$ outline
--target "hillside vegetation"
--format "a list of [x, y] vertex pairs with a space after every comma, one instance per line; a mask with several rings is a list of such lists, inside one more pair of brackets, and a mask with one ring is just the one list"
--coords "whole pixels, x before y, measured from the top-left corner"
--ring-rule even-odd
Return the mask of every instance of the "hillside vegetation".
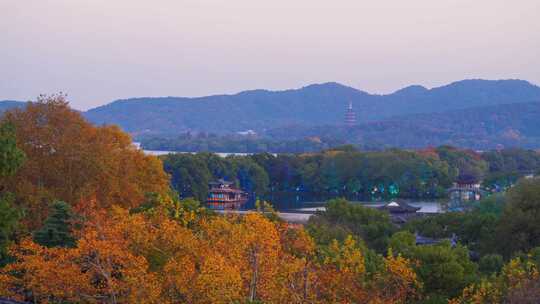
[[[378, 149], [386, 147], [416, 148], [428, 145], [435, 146], [444, 144], [477, 149], [486, 149], [500, 147], [515, 147], [536, 148], [540, 147], [540, 88], [523, 80], [462, 80], [445, 86], [428, 89], [421, 86], [410, 86], [386, 95], [375, 95], [336, 83], [315, 84], [298, 89], [279, 91], [253, 90], [231, 95], [218, 95], [194, 98], [173, 97], [133, 98], [116, 101], [82, 113], [88, 120], [98, 125], [116, 124], [142, 142], [144, 147], [157, 150], [230, 152], [295, 152], [316, 151], [342, 144], [349, 143], [368, 149]], [[343, 127], [344, 114], [349, 101], [357, 114], [357, 126], [353, 128]], [[0, 103], [0, 112], [10, 108], [24, 106], [23, 102], [5, 101]], [[254, 138], [237, 137], [234, 133], [248, 129], [255, 130], [259, 136]]]
[[375, 95], [336, 83], [330, 83], [311, 85], [300, 89], [281, 91], [256, 90], [243, 92], [233, 95], [221, 95], [193, 98], [168, 97], [160, 98], [135, 98], [117, 101], [88, 111], [84, 114], [89, 120], [97, 124], [119, 124], [124, 130], [137, 134], [147, 133], [156, 134], [164, 134], [179, 133], [188, 130], [222, 133], [251, 129], [261, 132], [267, 129], [292, 125], [316, 126], [342, 124], [347, 103], [352, 101], [359, 123], [380, 120], [398, 115], [441, 112], [483, 106], [540, 101], [540, 88], [525, 81], [515, 80], [494, 81], [480, 80], [465, 80], [429, 90], [418, 86], [405, 88], [389, 95]]

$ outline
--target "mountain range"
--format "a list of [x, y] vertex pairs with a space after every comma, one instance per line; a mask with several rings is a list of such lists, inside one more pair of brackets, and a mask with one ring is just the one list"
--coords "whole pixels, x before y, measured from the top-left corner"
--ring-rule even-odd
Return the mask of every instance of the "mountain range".
[[195, 98], [168, 97], [158, 98], [135, 98], [115, 101], [109, 104], [89, 110], [84, 115], [91, 121], [98, 124], [118, 124], [127, 131], [136, 134], [148, 133], [152, 134], [175, 133], [190, 130], [221, 133], [252, 129], [261, 132], [268, 129], [290, 125], [316, 126], [342, 123], [348, 102], [352, 102], [359, 123], [381, 120], [398, 115], [441, 112], [475, 107], [540, 101], [540, 88], [523, 80], [501, 80], [497, 81], [479, 80], [464, 80], [440, 87], [429, 89], [419, 86], [410, 86], [387, 95], [375, 95], [336, 83], [328, 83], [311, 85], [298, 89], [279, 91], [255, 90], [247, 91], [232, 95], [219, 95]]
[[[540, 131], [540, 115], [537, 110], [540, 103], [540, 87], [523, 80], [489, 80], [474, 79], [454, 82], [444, 86], [429, 89], [416, 85], [406, 87], [390, 94], [377, 95], [333, 82], [306, 86], [302, 88], [281, 91], [253, 90], [231, 95], [217, 95], [193, 98], [177, 97], [149, 97], [118, 100], [82, 113], [86, 118], [96, 124], [116, 124], [136, 136], [160, 136], [177, 134], [188, 131], [224, 134], [251, 129], [261, 134], [282, 137], [314, 135], [315, 130], [333, 129], [340, 130], [348, 103], [351, 102], [356, 113], [358, 125], [348, 136], [366, 138], [369, 130], [381, 129], [388, 142], [396, 141], [390, 138], [392, 132], [410, 128], [411, 134], [438, 134], [434, 137], [447, 139], [474, 134], [473, 138], [492, 141], [492, 137], [502, 136], [526, 141], [528, 137], [537, 135]], [[16, 102], [0, 102], [0, 111], [5, 108], [22, 105]], [[322, 133], [332, 134], [331, 130]]]

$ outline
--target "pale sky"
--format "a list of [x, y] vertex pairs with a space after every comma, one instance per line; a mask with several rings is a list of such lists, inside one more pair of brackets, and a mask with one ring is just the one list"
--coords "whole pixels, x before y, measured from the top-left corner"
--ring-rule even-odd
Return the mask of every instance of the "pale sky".
[[540, 0], [265, 0], [0, 0], [0, 99], [30, 100], [43, 93], [49, 94], [61, 91], [67, 93], [74, 108], [87, 109], [121, 98], [149, 96], [196, 96], [225, 93], [261, 88], [276, 90], [301, 87], [313, 83], [335, 81], [373, 93], [389, 93], [407, 85], [416, 84], [432, 87], [467, 78], [504, 79], [517, 77], [540, 85]]

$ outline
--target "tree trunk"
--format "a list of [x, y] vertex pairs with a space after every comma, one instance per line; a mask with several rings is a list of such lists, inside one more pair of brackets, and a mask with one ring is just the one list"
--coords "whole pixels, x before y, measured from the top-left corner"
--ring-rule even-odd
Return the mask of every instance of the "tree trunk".
[[256, 297], [256, 292], [258, 277], [258, 263], [257, 250], [258, 249], [254, 248], [251, 253], [251, 259], [252, 275], [250, 284], [249, 297], [249, 301], [251, 302], [255, 301]]
[[304, 282], [303, 287], [303, 300], [305, 301], [307, 300], [309, 284], [308, 279], [309, 272], [308, 267], [308, 262], [307, 259], [304, 266], [303, 275]]

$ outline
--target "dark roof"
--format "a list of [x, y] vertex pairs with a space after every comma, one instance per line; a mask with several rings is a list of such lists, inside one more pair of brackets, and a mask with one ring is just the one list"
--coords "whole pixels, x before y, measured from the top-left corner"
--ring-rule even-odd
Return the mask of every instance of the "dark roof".
[[222, 188], [224, 189], [218, 188], [213, 188], [208, 191], [211, 193], [245, 193], [245, 192], [239, 189], [231, 188]]
[[228, 181], [226, 181], [223, 179], [219, 179], [219, 180], [208, 183], [211, 185], [233, 185], [233, 183]]
[[392, 201], [380, 207], [377, 208], [380, 210], [387, 211], [391, 213], [412, 213], [416, 212], [422, 208], [418, 207], [415, 207], [408, 204], [404, 202], [398, 202]]
[[476, 184], [479, 182], [478, 178], [470, 174], [462, 174], [457, 177], [456, 182], [459, 184]]

